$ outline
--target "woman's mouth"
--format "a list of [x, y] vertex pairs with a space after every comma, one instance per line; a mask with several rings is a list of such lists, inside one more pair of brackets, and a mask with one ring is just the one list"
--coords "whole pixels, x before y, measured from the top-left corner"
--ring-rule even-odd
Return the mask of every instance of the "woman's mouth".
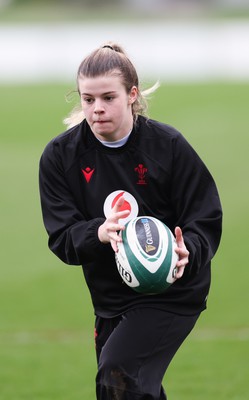
[[111, 121], [105, 120], [97, 120], [93, 122], [96, 124], [96, 123], [101, 125], [107, 123]]

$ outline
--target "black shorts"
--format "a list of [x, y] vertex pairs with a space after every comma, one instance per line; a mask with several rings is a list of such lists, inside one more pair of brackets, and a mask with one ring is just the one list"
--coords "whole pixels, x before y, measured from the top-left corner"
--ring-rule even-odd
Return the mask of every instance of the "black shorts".
[[98, 371], [96, 379], [97, 400], [164, 400], [167, 398], [162, 385], [162, 380], [168, 366], [174, 355], [184, 340], [192, 330], [199, 316], [200, 315], [188, 316], [178, 315], [157, 309], [156, 308], [138, 308], [131, 310], [120, 316], [112, 319], [108, 319], [97, 317], [95, 327], [96, 349], [98, 364]]

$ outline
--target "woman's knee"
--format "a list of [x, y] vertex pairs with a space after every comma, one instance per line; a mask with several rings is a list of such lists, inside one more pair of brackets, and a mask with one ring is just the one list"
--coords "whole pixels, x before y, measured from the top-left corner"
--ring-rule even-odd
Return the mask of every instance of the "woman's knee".
[[111, 399], [134, 400], [152, 400], [167, 399], [163, 390], [160, 394], [161, 385], [154, 381], [152, 385], [146, 384], [139, 378], [139, 372], [129, 368], [121, 363], [117, 363], [112, 359], [107, 357], [100, 363], [98, 373], [96, 378], [97, 390], [99, 394], [98, 399]]
[[110, 354], [107, 350], [106, 352], [103, 350], [100, 356], [98, 371], [97, 377], [97, 381], [102, 383], [103, 384], [108, 386], [108, 385], [123, 388], [125, 379], [125, 369], [122, 361], [118, 355], [116, 356], [110, 355]]

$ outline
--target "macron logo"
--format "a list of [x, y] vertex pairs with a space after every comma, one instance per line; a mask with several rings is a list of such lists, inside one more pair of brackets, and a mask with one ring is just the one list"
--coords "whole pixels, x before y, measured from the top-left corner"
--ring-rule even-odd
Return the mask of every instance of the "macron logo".
[[82, 172], [84, 176], [87, 183], [89, 183], [95, 170], [94, 168], [92, 169], [89, 167], [84, 168], [86, 169], [81, 169]]

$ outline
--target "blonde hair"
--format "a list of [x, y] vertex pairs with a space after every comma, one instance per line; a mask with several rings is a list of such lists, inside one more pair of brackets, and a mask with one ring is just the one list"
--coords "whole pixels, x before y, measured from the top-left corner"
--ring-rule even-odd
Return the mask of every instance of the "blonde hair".
[[[148, 108], [147, 101], [148, 97], [159, 87], [159, 83], [157, 82], [151, 87], [140, 92], [138, 75], [134, 66], [120, 46], [114, 43], [108, 42], [96, 50], [95, 50], [82, 61], [78, 69], [77, 76], [77, 90], [79, 93], [78, 82], [79, 78], [86, 77], [95, 77], [108, 74], [114, 71], [120, 76], [127, 93], [128, 94], [133, 86], [137, 86], [138, 94], [136, 101], [132, 105], [132, 111], [134, 122], [139, 114], [146, 115], [147, 109]], [[80, 123], [85, 117], [80, 104], [73, 108], [73, 109], [69, 115], [63, 121], [67, 128], [70, 128]]]

